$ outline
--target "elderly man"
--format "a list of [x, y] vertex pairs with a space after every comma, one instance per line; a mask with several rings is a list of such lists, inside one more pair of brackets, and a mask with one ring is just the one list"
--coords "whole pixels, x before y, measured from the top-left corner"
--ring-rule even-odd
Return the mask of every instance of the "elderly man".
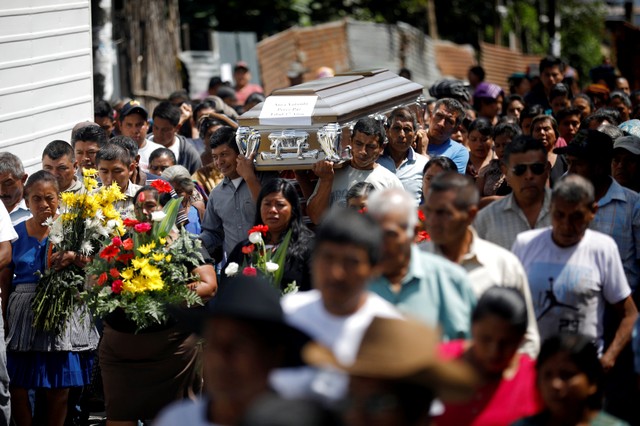
[[376, 161], [383, 150], [385, 138], [383, 126], [372, 118], [359, 119], [352, 130], [351, 143], [353, 151], [350, 163], [334, 170], [332, 161], [322, 160], [314, 164], [313, 171], [319, 178], [315, 188], [307, 203], [307, 211], [311, 220], [317, 224], [326, 210], [333, 205], [346, 206], [346, 192], [358, 182], [368, 182], [378, 189], [394, 187], [402, 187], [400, 180], [391, 172], [384, 167], [380, 166]]
[[425, 197], [425, 202], [422, 206], [425, 218], [426, 229], [432, 239], [419, 247], [423, 250], [440, 255], [462, 266], [466, 271], [472, 288], [477, 299], [492, 286], [513, 287], [521, 293], [526, 303], [529, 316], [529, 322], [522, 349], [535, 359], [539, 349], [539, 337], [527, 278], [520, 262], [511, 252], [479, 237], [471, 225], [478, 211], [479, 193], [473, 181], [467, 176], [447, 171], [432, 180], [429, 192]]
[[21, 160], [15, 155], [8, 152], [0, 152], [0, 198], [9, 214], [11, 219], [11, 224], [14, 226], [30, 218], [31, 214], [23, 199], [24, 187], [27, 177]]
[[[561, 180], [553, 191], [551, 209], [552, 227], [528, 231], [519, 235], [513, 247], [513, 251], [523, 264], [528, 276], [541, 338], [564, 332], [584, 334], [593, 338], [602, 356], [601, 361], [606, 370], [611, 369], [623, 348], [630, 341], [632, 329], [637, 316], [637, 309], [631, 297], [631, 292], [616, 245], [611, 237], [588, 228], [598, 208], [596, 204], [593, 185], [581, 176], [569, 175]], [[604, 309], [607, 303], [613, 305], [621, 321], [609, 348], [604, 347], [603, 333], [604, 327], [603, 323]]]
[[429, 127], [427, 132], [428, 144], [428, 150], [427, 152], [430, 157], [443, 156], [450, 158], [456, 164], [459, 173], [464, 174], [466, 169], [469, 158], [469, 151], [461, 144], [452, 140], [451, 136], [462, 122], [465, 116], [465, 111], [462, 105], [457, 100], [449, 98], [444, 98], [439, 100], [435, 103], [434, 110], [430, 117]]
[[[368, 326], [375, 317], [400, 318], [400, 314], [387, 302], [377, 295], [367, 291], [367, 284], [379, 271], [382, 254], [382, 231], [372, 219], [353, 210], [334, 208], [326, 216], [317, 231], [315, 245], [312, 255], [312, 274], [314, 290], [285, 296], [281, 301], [287, 323], [303, 331], [315, 341], [332, 350], [333, 354], [341, 363], [350, 364], [355, 360], [359, 344]], [[274, 388], [285, 397], [308, 397], [329, 402], [334, 402], [344, 397], [347, 389], [347, 379], [345, 375], [330, 371], [307, 368], [278, 370], [272, 377]]]
[[393, 110], [388, 119], [388, 124], [386, 132], [388, 141], [382, 154], [377, 161], [380, 164], [396, 175], [400, 180], [405, 190], [413, 195], [416, 199], [417, 204], [421, 201], [422, 193], [422, 183], [424, 172], [424, 168], [429, 158], [417, 153], [412, 146], [419, 136], [418, 131], [418, 123], [415, 115], [408, 107], [400, 107]]
[[415, 203], [411, 196], [403, 190], [392, 189], [373, 193], [368, 200], [368, 213], [378, 222], [384, 234], [383, 254], [381, 264], [381, 275], [371, 282], [369, 289], [396, 306], [401, 312], [419, 319], [431, 326], [440, 326], [444, 339], [452, 339], [468, 337], [470, 324], [471, 312], [475, 304], [475, 296], [464, 270], [453, 263], [433, 254], [420, 251], [414, 243], [414, 235], [417, 222]]
[[510, 249], [518, 233], [532, 229], [541, 228], [550, 225], [549, 207], [550, 203], [550, 190], [546, 188], [546, 183], [549, 177], [550, 166], [547, 160], [547, 152], [541, 142], [526, 136], [519, 136], [506, 146], [503, 158], [503, 170], [507, 180], [513, 192], [502, 199], [494, 202], [480, 211], [474, 221], [474, 226], [479, 237], [496, 244], [506, 249]]

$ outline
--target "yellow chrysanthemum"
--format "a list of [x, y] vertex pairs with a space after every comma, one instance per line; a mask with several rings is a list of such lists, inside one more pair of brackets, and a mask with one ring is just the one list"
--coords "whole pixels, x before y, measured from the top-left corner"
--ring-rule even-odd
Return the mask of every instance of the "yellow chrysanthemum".
[[63, 192], [61, 195], [61, 199], [63, 204], [69, 208], [71, 208], [77, 204], [78, 198], [75, 193], [71, 192]]
[[138, 249], [139, 253], [143, 255], [147, 255], [148, 254], [156, 247], [155, 242], [151, 242], [151, 243], [145, 245], [141, 245]]
[[133, 278], [134, 273], [132, 268], [127, 268], [120, 272], [121, 277], [126, 280], [129, 280]]
[[171, 262], [172, 256], [170, 255], [169, 255], [165, 256], [166, 263], [167, 262]]
[[113, 204], [108, 204], [104, 206], [103, 207], [102, 211], [106, 220], [110, 220], [119, 218], [120, 216], [118, 212], [115, 208]]
[[159, 240], [158, 240], [161, 245], [164, 246], [166, 243], [166, 239], [164, 238], [159, 238]]
[[85, 187], [87, 191], [93, 191], [98, 185], [98, 181], [95, 179], [91, 177], [84, 177], [83, 182]]
[[63, 213], [61, 216], [61, 220], [63, 223], [73, 221], [76, 217], [77, 219], [77, 213], [72, 213], [66, 212], [68, 213]]
[[152, 265], [146, 265], [141, 271], [140, 275], [145, 278], [147, 282], [146, 285], [147, 289], [152, 290], [159, 290], [163, 288], [164, 284], [161, 275], [161, 271], [156, 267]]
[[164, 260], [165, 259], [165, 255], [162, 253], [153, 253], [152, 256], [153, 260], [157, 262], [160, 262]]
[[131, 261], [132, 266], [137, 270], [141, 270], [149, 264], [149, 259], [147, 258], [143, 258], [137, 257]]
[[95, 177], [98, 173], [99, 172], [95, 169], [89, 168], [84, 168], [82, 172], [84, 177]]

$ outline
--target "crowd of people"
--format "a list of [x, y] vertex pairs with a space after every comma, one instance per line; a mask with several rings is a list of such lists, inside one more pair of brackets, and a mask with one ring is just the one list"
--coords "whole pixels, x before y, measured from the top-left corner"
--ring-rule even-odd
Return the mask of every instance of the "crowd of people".
[[[351, 146], [351, 159], [344, 165], [321, 159], [309, 170], [257, 171], [252, 157], [242, 155], [236, 142], [237, 116], [265, 98], [259, 85], [252, 84], [247, 63], [239, 62], [234, 69], [235, 87], [213, 77], [206, 98], [193, 103], [183, 91], [173, 93], [150, 112], [138, 101], [96, 102], [94, 121], [77, 123], [68, 141], [54, 140], [42, 150], [42, 169], [28, 176], [18, 156], [0, 151], [0, 281], [3, 325], [0, 329], [0, 425], [87, 425], [89, 413], [105, 411], [107, 425], [369, 425], [640, 425], [640, 322], [636, 306], [640, 299], [640, 92], [630, 92], [627, 80], [614, 73], [593, 72], [593, 83], [581, 90], [567, 64], [550, 56], [540, 61], [538, 77], [514, 73], [508, 90], [487, 81], [481, 66], [470, 69], [468, 83], [442, 79], [428, 90], [433, 99], [396, 108], [383, 117], [360, 118], [341, 143]], [[96, 168], [101, 186], [117, 185], [126, 198], [113, 205], [123, 217], [151, 216], [171, 199], [150, 184], [161, 179], [182, 201], [176, 224], [202, 243], [202, 259], [191, 269], [194, 279], [187, 286], [206, 303], [196, 308], [172, 307], [166, 323], [140, 329], [119, 309], [100, 319], [80, 305], [61, 334], [34, 329], [32, 303], [41, 273], [73, 266], [83, 269], [92, 259], [85, 253], [55, 250], [46, 222], [59, 214], [64, 193], [83, 191], [82, 171]], [[264, 271], [243, 267], [255, 253], [254, 229], [261, 229], [264, 250], [284, 259], [276, 281]]]

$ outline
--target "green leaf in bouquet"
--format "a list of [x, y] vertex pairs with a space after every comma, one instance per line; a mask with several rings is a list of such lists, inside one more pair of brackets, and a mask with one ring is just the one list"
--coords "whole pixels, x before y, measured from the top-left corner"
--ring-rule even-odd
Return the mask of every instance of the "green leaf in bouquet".
[[291, 227], [287, 232], [282, 242], [278, 247], [272, 257], [271, 261], [279, 265], [278, 269], [275, 271], [273, 281], [274, 279], [274, 285], [279, 289], [284, 273], [284, 265], [288, 248], [291, 238], [292, 232]]
[[163, 210], [166, 215], [159, 223], [157, 230], [157, 237], [163, 238], [167, 236], [173, 227], [175, 223], [183, 198], [182, 196], [178, 198], [169, 200], [164, 206]]

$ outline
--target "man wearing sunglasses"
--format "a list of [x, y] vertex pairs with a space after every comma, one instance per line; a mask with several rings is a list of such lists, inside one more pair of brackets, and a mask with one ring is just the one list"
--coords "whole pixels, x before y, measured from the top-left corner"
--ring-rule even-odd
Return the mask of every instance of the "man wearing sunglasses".
[[550, 166], [547, 160], [547, 152], [542, 143], [528, 136], [519, 136], [506, 146], [503, 158], [502, 170], [513, 192], [500, 200], [492, 203], [480, 211], [474, 221], [474, 226], [479, 237], [510, 250], [518, 233], [533, 229], [543, 228], [550, 225], [550, 219], [549, 210], [551, 193], [547, 186], [550, 170]]

